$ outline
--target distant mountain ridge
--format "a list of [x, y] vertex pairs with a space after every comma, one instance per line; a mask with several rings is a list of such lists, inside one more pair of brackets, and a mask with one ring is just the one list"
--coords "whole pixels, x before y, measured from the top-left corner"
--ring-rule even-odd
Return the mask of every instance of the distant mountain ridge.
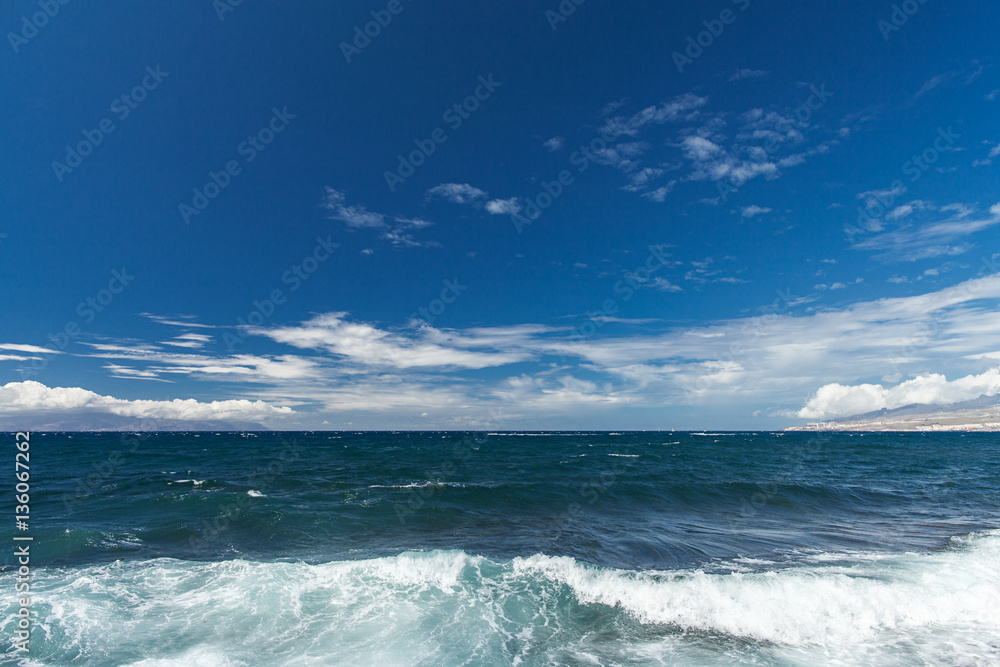
[[912, 404], [892, 409], [884, 409], [833, 420], [786, 428], [790, 431], [1000, 431], [1000, 395], [990, 396], [980, 394], [978, 398], [950, 404]]
[[106, 414], [78, 413], [46, 414], [26, 414], [15, 417], [0, 417], [0, 431], [51, 431], [137, 432], [150, 431], [269, 431], [260, 423], [213, 420], [144, 419]]
[[995, 407], [1000, 407], [1000, 395], [994, 396], [980, 395], [978, 398], [951, 404], [911, 404], [893, 409], [884, 408], [880, 410], [832, 420], [831, 421], [837, 422], [869, 420], [889, 416], [900, 416], [920, 414], [926, 414], [949, 411], [954, 411]]

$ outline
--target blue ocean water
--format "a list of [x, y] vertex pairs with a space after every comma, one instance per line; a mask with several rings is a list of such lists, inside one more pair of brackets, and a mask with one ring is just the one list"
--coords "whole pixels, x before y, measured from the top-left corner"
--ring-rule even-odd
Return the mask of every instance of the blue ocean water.
[[[176, 433], [136, 434], [34, 433], [31, 439], [33, 609], [37, 612], [28, 665], [1000, 665], [1000, 434], [626, 433]], [[6, 636], [14, 635], [14, 560], [9, 555], [0, 574]], [[7, 545], [14, 535], [13, 519], [1, 528]], [[5, 665], [22, 657], [7, 649]]]

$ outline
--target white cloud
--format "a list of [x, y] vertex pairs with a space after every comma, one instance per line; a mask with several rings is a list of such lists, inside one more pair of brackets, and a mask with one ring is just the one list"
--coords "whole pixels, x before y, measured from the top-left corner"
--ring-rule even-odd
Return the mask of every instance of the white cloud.
[[[104, 368], [116, 377], [149, 380], [189, 377], [239, 387], [241, 397], [269, 404], [339, 412], [362, 410], [390, 423], [433, 409], [459, 425], [482, 416], [499, 401], [512, 413], [538, 415], [557, 408], [562, 415], [586, 416], [590, 407], [601, 405], [664, 409], [691, 403], [768, 406], [780, 403], [801, 405], [815, 389], [836, 383], [848, 387], [870, 379], [933, 371], [955, 377], [982, 370], [973, 356], [1000, 350], [1000, 274], [915, 296], [859, 302], [842, 308], [802, 311], [809, 298], [785, 293], [764, 314], [694, 326], [650, 322], [640, 330], [609, 323], [591, 336], [579, 336], [584, 314], [560, 327], [530, 325], [452, 330], [417, 324], [394, 330], [351, 320], [343, 313], [321, 315], [299, 325], [249, 329], [249, 333], [313, 352], [275, 357], [178, 353], [152, 345], [80, 343], [94, 352], [87, 356], [112, 361]], [[732, 259], [693, 261], [684, 287], [730, 280], [720, 270]], [[666, 273], [629, 277], [667, 303], [678, 288]]]
[[[580, 341], [535, 342], [543, 350], [584, 359], [588, 368], [618, 375], [626, 381], [640, 374], [647, 382], [639, 396], [628, 382], [617, 391], [630, 395], [634, 404], [662, 405], [686, 399], [748, 400], [755, 394], [767, 401], [792, 401], [821, 385], [867, 376], [881, 377], [891, 371], [936, 364], [943, 370], [961, 357], [1000, 347], [1000, 314], [995, 307], [1000, 296], [1000, 274], [923, 295], [857, 303], [840, 310], [825, 310], [806, 316], [768, 314], [763, 316], [725, 321], [714, 325], [676, 330], [662, 335]], [[708, 371], [707, 362], [729, 363], [724, 371]], [[803, 301], [788, 294], [787, 301], [793, 304]], [[928, 323], [933, 323], [934, 336], [927, 335]]]
[[440, 197], [452, 203], [459, 204], [472, 204], [488, 197], [486, 192], [469, 184], [449, 183], [444, 183], [427, 190], [427, 198]]
[[177, 347], [196, 349], [204, 347], [204, 345], [212, 340], [211, 336], [200, 334], [188, 333], [176, 337], [171, 340], [161, 342], [161, 344]]
[[556, 136], [549, 139], [543, 143], [544, 147], [553, 152], [560, 150], [564, 146], [565, 142], [564, 138], [560, 136]]
[[514, 197], [508, 199], [495, 199], [487, 202], [485, 206], [486, 211], [494, 215], [512, 215], [520, 212], [521, 208], [518, 198]]
[[652, 281], [651, 286], [659, 291], [674, 292], [680, 292], [684, 290], [681, 287], [677, 286], [667, 279], [660, 277], [655, 277]]
[[875, 205], [887, 200], [891, 201], [901, 196], [907, 192], [906, 186], [900, 183], [887, 188], [867, 191], [858, 194], [856, 198], [864, 200], [867, 207], [874, 207]]
[[106, 364], [103, 368], [109, 372], [111, 377], [119, 379], [134, 379], [155, 381], [162, 382], [172, 382], [172, 380], [161, 378], [156, 371], [137, 369], [132, 367], [115, 364]]
[[915, 93], [914, 97], [919, 98], [941, 85], [953, 79], [959, 72], [950, 72], [945, 74], [935, 76], [923, 84], [920, 90]]
[[161, 316], [144, 312], [139, 314], [160, 324], [185, 328], [216, 328], [211, 325], [201, 324], [194, 321], [195, 315], [185, 315]]
[[616, 145], [595, 150], [590, 153], [591, 158], [595, 163], [616, 168], [626, 173], [634, 171], [639, 165], [638, 157], [650, 147], [649, 143], [636, 141], [621, 143]]
[[694, 161], [706, 161], [711, 160], [724, 153], [722, 148], [708, 139], [698, 136], [690, 136], [683, 140], [681, 144], [687, 157]]
[[606, 116], [616, 111], [624, 105], [628, 98], [623, 98], [623, 99], [606, 103], [601, 110], [601, 116]]
[[725, 178], [738, 187], [757, 176], [775, 177], [778, 173], [778, 165], [763, 158], [767, 156], [763, 149], [755, 152], [749, 147], [738, 143], [733, 150], [737, 152], [746, 152], [751, 159], [744, 159], [734, 155], [719, 144], [703, 136], [691, 135], [682, 140], [680, 146], [685, 157], [692, 162], [692, 171], [686, 178], [697, 181], [702, 180], [718, 181]]
[[507, 403], [522, 406], [529, 406], [536, 411], [561, 411], [574, 408], [619, 404], [625, 402], [625, 398], [621, 396], [609, 385], [599, 385], [595, 382], [579, 379], [569, 375], [552, 378], [551, 377], [522, 375], [508, 378], [493, 390], [493, 395]]
[[[189, 375], [201, 379], [247, 382], [268, 382], [278, 380], [300, 380], [312, 378], [318, 375], [316, 360], [290, 355], [267, 357], [251, 355], [213, 356], [194, 353], [183, 353], [165, 352], [157, 346], [131, 346], [95, 343], [82, 343], [94, 351], [79, 355], [93, 358], [122, 360], [134, 365], [142, 364], [157, 377], [169, 376], [175, 374]], [[115, 374], [121, 374], [120, 366], [112, 369]]]
[[646, 125], [691, 120], [697, 117], [699, 109], [707, 103], [707, 98], [688, 93], [677, 97], [673, 101], [647, 107], [629, 118], [621, 117], [608, 118], [603, 128], [603, 133], [612, 136], [636, 136]]
[[666, 197], [674, 188], [677, 182], [676, 180], [672, 180], [665, 185], [643, 194], [642, 196], [658, 203], [665, 201]]
[[7, 350], [17, 352], [22, 352], [32, 354], [62, 354], [62, 352], [43, 347], [33, 345], [17, 344], [0, 344], [0, 350]]
[[887, 388], [881, 385], [865, 384], [850, 386], [833, 383], [821, 387], [798, 413], [799, 418], [810, 419], [826, 419], [852, 416], [885, 408], [893, 409], [913, 404], [948, 404], [975, 399], [982, 395], [993, 396], [1000, 393], [1000, 368], [994, 368], [978, 375], [971, 375], [949, 382], [945, 376], [937, 373], [922, 375], [893, 387]]
[[345, 222], [349, 227], [360, 228], [378, 228], [386, 226], [383, 214], [368, 211], [364, 205], [346, 206], [346, 194], [327, 186], [324, 191], [324, 198], [323, 207], [330, 211], [330, 218]]
[[256, 421], [293, 415], [291, 408], [274, 406], [262, 401], [236, 400], [216, 401], [205, 403], [190, 399], [176, 399], [168, 401], [144, 400], [128, 400], [105, 396], [77, 387], [50, 387], [34, 381], [10, 382], [0, 388], [0, 413], [63, 413], [69, 411], [82, 411], [148, 419], [211, 420], [241, 420]]
[[[323, 207], [331, 212], [330, 218], [343, 221], [351, 228], [367, 228], [383, 230], [380, 238], [388, 241], [397, 247], [415, 248], [420, 247], [440, 247], [441, 244], [435, 241], [421, 241], [414, 238], [410, 231], [433, 225], [429, 221], [401, 216], [390, 216], [370, 211], [363, 205], [347, 206], [345, 194], [328, 186], [325, 190]], [[387, 220], [391, 221], [391, 226]]]
[[624, 190], [632, 192], [638, 192], [644, 189], [654, 180], [663, 174], [663, 169], [655, 168], [645, 168], [629, 175], [630, 181], [630, 185], [624, 186]]
[[763, 214], [767, 214], [772, 212], [771, 208], [754, 205], [750, 205], [742, 208], [742, 217], [748, 218], [752, 218]]
[[398, 227], [382, 234], [382, 238], [388, 241], [397, 247], [413, 248], [424, 247], [441, 247], [440, 243], [432, 240], [428, 241], [421, 241], [417, 240], [410, 234]]
[[[879, 251], [879, 258], [902, 261], [912, 261], [941, 256], [952, 256], [964, 253], [972, 249], [973, 245], [963, 240], [965, 237], [996, 225], [1000, 222], [1000, 204], [994, 204], [989, 211], [989, 215], [971, 219], [963, 210], [943, 221], [905, 227], [894, 231], [881, 233], [854, 244], [854, 249]], [[950, 213], [953, 207], [946, 207]]]
[[912, 214], [914, 210], [913, 206], [908, 204], [899, 206], [886, 215], [886, 219], [895, 221], [906, 217]]
[[462, 348], [483, 346], [481, 341], [447, 335], [430, 327], [423, 327], [416, 338], [382, 330], [365, 323], [353, 323], [345, 320], [346, 313], [326, 313], [295, 327], [279, 327], [255, 332], [279, 342], [305, 349], [323, 349], [348, 361], [366, 366], [404, 369], [426, 367], [476, 369], [504, 365], [528, 359], [530, 355], [522, 351], [472, 351]]

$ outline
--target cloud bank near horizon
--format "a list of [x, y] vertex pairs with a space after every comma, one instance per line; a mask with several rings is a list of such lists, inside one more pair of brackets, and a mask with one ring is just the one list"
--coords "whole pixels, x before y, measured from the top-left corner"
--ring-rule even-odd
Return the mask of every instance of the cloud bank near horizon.
[[294, 415], [294, 411], [288, 407], [277, 407], [260, 400], [252, 401], [246, 399], [213, 401], [206, 403], [191, 399], [175, 399], [167, 401], [145, 400], [127, 400], [99, 394], [79, 387], [49, 387], [36, 381], [12, 382], [0, 387], [0, 415], [13, 416], [28, 413], [60, 414], [72, 411], [156, 420], [215, 420], [260, 421]]

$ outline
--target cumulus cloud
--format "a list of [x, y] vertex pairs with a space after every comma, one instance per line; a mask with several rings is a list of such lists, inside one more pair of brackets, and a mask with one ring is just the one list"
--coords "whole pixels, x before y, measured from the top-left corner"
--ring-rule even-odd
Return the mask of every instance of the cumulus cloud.
[[176, 399], [168, 401], [146, 400], [126, 400], [103, 395], [78, 387], [49, 387], [36, 381], [10, 382], [0, 388], [0, 413], [61, 413], [69, 411], [83, 411], [129, 417], [155, 419], [204, 420], [246, 420], [255, 421], [295, 414], [291, 408], [273, 406], [263, 401], [235, 400], [214, 401], [206, 403], [191, 399]]
[[444, 183], [432, 188], [427, 191], [428, 198], [439, 197], [456, 204], [472, 204], [488, 197], [486, 192], [469, 184], [449, 183]]
[[509, 199], [495, 199], [487, 202], [485, 206], [486, 211], [494, 215], [510, 215], [517, 214], [522, 208], [516, 196]]
[[975, 399], [982, 395], [993, 396], [1000, 393], [1000, 368], [994, 368], [978, 375], [969, 375], [950, 382], [941, 374], [926, 374], [887, 388], [880, 384], [865, 384], [850, 386], [834, 383], [823, 386], [812, 396], [798, 413], [799, 418], [810, 419], [826, 419], [849, 416], [879, 410], [884, 408], [891, 409], [913, 404], [948, 404]]
[[763, 207], [755, 205], [751, 205], [742, 208], [742, 217], [751, 218], [761, 215], [771, 213], [773, 209], [767, 207]]

